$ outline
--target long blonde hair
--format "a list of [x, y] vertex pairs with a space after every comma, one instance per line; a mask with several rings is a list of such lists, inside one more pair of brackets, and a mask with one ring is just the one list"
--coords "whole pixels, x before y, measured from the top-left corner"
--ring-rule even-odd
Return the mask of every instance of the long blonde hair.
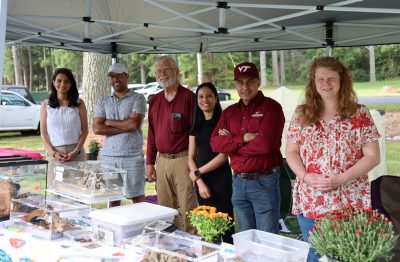
[[336, 58], [332, 57], [321, 57], [316, 59], [315, 59], [310, 68], [309, 77], [305, 89], [305, 104], [300, 107], [299, 117], [303, 124], [312, 124], [317, 122], [320, 118], [325, 108], [321, 97], [316, 90], [315, 79], [315, 73], [318, 68], [327, 68], [338, 73], [340, 77], [340, 87], [338, 95], [338, 111], [342, 120], [347, 119], [354, 115], [357, 109], [357, 97], [353, 88], [353, 84], [351, 74], [348, 68]]

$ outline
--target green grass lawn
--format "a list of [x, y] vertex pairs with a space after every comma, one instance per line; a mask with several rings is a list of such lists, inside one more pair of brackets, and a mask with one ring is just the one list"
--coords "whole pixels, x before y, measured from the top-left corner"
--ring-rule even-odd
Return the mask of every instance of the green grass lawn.
[[388, 175], [391, 175], [400, 176], [400, 166], [399, 162], [400, 156], [400, 142], [394, 142], [386, 141], [385, 145], [386, 153], [386, 159], [387, 171]]
[[40, 136], [38, 135], [23, 135], [19, 132], [0, 132], [0, 148], [14, 148], [30, 150], [35, 151], [40, 151], [44, 150], [44, 147]]

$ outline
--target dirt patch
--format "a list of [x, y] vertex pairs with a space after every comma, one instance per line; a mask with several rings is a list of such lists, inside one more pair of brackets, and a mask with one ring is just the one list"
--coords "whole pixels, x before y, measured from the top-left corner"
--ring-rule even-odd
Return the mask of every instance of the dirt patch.
[[399, 137], [400, 135], [400, 112], [389, 112], [385, 114], [385, 126], [386, 138], [390, 138]]

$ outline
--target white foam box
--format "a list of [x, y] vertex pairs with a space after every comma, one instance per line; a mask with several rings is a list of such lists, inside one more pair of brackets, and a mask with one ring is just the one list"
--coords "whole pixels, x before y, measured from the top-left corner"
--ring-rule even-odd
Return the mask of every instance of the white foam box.
[[178, 210], [150, 203], [144, 202], [129, 205], [119, 206], [106, 209], [101, 209], [90, 212], [89, 215], [92, 219], [92, 229], [93, 233], [97, 239], [107, 244], [119, 246], [122, 242], [123, 239], [135, 236], [141, 233], [145, 225], [155, 220], [162, 220], [173, 223], [174, 216], [178, 214]]
[[240, 261], [251, 262], [263, 262], [267, 261], [272, 262], [306, 262], [309, 249], [309, 244], [305, 242], [282, 236], [258, 230], [252, 229], [233, 234], [233, 238], [236, 256], [242, 260]]

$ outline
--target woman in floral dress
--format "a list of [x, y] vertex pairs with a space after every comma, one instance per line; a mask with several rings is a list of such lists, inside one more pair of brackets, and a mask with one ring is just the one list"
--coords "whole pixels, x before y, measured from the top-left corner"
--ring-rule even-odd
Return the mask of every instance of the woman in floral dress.
[[[352, 86], [351, 75], [347, 67], [334, 57], [322, 57], [315, 60], [311, 66], [308, 82], [305, 88], [305, 103], [297, 108], [288, 130], [288, 136], [286, 148], [286, 155], [289, 166], [297, 176], [293, 193], [293, 214], [296, 214], [305, 241], [308, 241], [309, 232], [318, 217], [326, 213], [349, 206], [357, 208], [371, 208], [370, 189], [367, 173], [380, 162], [380, 154], [378, 140], [380, 136], [369, 112], [366, 107], [357, 103], [357, 98]], [[308, 261], [318, 261], [319, 256], [312, 247], [309, 253]]]

